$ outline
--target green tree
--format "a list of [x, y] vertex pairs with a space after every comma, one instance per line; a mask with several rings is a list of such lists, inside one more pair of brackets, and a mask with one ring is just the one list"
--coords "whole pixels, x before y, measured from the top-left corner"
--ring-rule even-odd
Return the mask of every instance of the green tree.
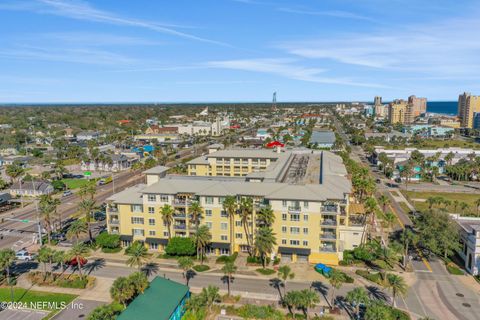
[[115, 319], [116, 317], [120, 312], [120, 310], [117, 310], [112, 304], [108, 304], [106, 305], [102, 305], [97, 307], [88, 315], [87, 320], [106, 320]]
[[365, 320], [388, 320], [392, 319], [390, 310], [389, 309], [382, 301], [378, 300], [375, 301], [370, 303], [367, 308], [365, 315]]
[[367, 291], [362, 287], [357, 287], [352, 290], [348, 292], [346, 296], [346, 300], [351, 306], [355, 308], [355, 313], [359, 319], [360, 317], [360, 306], [361, 304], [366, 305], [370, 300]]
[[167, 245], [165, 249], [165, 251], [168, 255], [181, 256], [191, 256], [195, 254], [196, 253], [196, 249], [194, 241], [190, 238], [176, 237], [172, 237], [174, 238], [171, 238]]
[[94, 209], [95, 205], [95, 201], [92, 199], [85, 199], [80, 202], [79, 207], [80, 211], [84, 214], [85, 220], [87, 227], [87, 231], [89, 236], [89, 240], [91, 243], [93, 239], [91, 230], [92, 216], [92, 210]]
[[82, 220], [78, 219], [73, 222], [69, 227], [67, 231], [67, 237], [72, 238], [73, 236], [78, 244], [80, 236], [80, 235], [86, 233], [87, 233], [87, 224]]
[[238, 205], [236, 197], [229, 195], [224, 200], [222, 205], [224, 210], [228, 215], [229, 219], [230, 235], [231, 248], [230, 252], [233, 253], [235, 248], [234, 226], [234, 218], [238, 208]]
[[228, 296], [230, 296], [230, 289], [231, 283], [233, 276], [236, 273], [237, 269], [237, 268], [234, 263], [230, 261], [225, 263], [221, 270], [224, 274], [224, 275], [227, 285]]
[[125, 308], [127, 305], [126, 303], [133, 297], [135, 293], [135, 289], [131, 281], [124, 277], [118, 277], [113, 283], [110, 289], [110, 293], [113, 300], [123, 304]]
[[255, 249], [259, 254], [262, 261], [262, 267], [265, 268], [266, 266], [266, 259], [268, 255], [272, 252], [276, 243], [276, 238], [272, 228], [268, 227], [262, 227], [258, 229], [255, 239]]
[[240, 202], [239, 209], [240, 216], [241, 222], [243, 226], [245, 235], [246, 236], [249, 256], [252, 256], [252, 251], [251, 236], [249, 230], [249, 224], [252, 218], [253, 210], [253, 199], [249, 197], [245, 198], [242, 198]]
[[188, 272], [189, 273], [194, 265], [194, 263], [193, 259], [187, 256], [183, 256], [185, 257], [179, 257], [177, 261], [178, 262], [178, 266], [183, 270], [183, 277], [186, 281], [186, 285], [188, 285], [190, 276], [189, 276]]
[[195, 232], [193, 236], [194, 242], [196, 243], [197, 255], [197, 259], [201, 259], [201, 264], [203, 264], [205, 255], [205, 251], [206, 247], [211, 243], [212, 237], [209, 227], [205, 225], [201, 225]]
[[206, 289], [205, 286], [200, 294], [200, 295], [208, 311], [208, 314], [210, 314], [212, 310], [211, 309], [215, 302], [220, 300], [219, 288], [218, 287], [209, 285]]
[[283, 296], [285, 296], [286, 292], [287, 282], [287, 280], [291, 280], [294, 279], [295, 275], [292, 271], [290, 267], [288, 265], [284, 265], [278, 268], [278, 275], [283, 282], [283, 286], [284, 292]]
[[379, 198], [379, 202], [382, 207], [383, 212], [387, 212], [386, 211], [387, 206], [390, 204], [390, 200], [387, 195], [382, 194]]
[[331, 306], [334, 307], [335, 303], [336, 296], [335, 293], [336, 290], [341, 288], [342, 285], [345, 281], [345, 274], [342, 272], [335, 269], [332, 269], [330, 275], [329, 279], [328, 277], [329, 282], [332, 287], [332, 291]]
[[14, 302], [13, 282], [10, 277], [11, 273], [10, 273], [12, 265], [13, 265], [16, 257], [15, 252], [11, 249], [1, 249], [0, 252], [0, 270], [2, 270], [6, 275], [8, 285], [10, 286], [11, 302]]
[[80, 277], [83, 277], [82, 272], [82, 262], [85, 261], [90, 252], [90, 250], [85, 244], [81, 243], [76, 243], [67, 253], [67, 257], [72, 260], [76, 261]]
[[135, 295], [142, 294], [143, 294], [146, 289], [147, 289], [149, 284], [148, 279], [145, 273], [141, 272], [134, 272], [128, 276], [128, 279], [132, 285], [133, 288], [135, 292]]
[[130, 267], [136, 267], [139, 269], [145, 264], [146, 260], [149, 256], [148, 251], [144, 244], [138, 241], [134, 241], [131, 246], [127, 249], [125, 253], [129, 257], [126, 262], [126, 264]]
[[203, 213], [203, 209], [199, 202], [197, 201], [193, 201], [190, 206], [188, 210], [188, 211], [191, 216], [191, 222], [194, 226], [195, 224], [195, 228], [198, 229], [200, 222], [202, 218]]
[[38, 262], [43, 263], [44, 267], [44, 279], [46, 278], [47, 274], [47, 264], [51, 264], [54, 258], [54, 256], [55, 252], [49, 247], [43, 246], [39, 249], [37, 258]]
[[173, 216], [175, 211], [173, 207], [171, 205], [167, 204], [165, 204], [161, 209], [161, 213], [162, 219], [166, 225], [168, 230], [168, 235], [170, 241], [171, 239], [171, 226], [173, 222]]
[[315, 292], [308, 289], [304, 289], [300, 291], [300, 297], [299, 301], [300, 303], [299, 307], [302, 309], [307, 320], [309, 319], [309, 315], [308, 311], [309, 309], [314, 307], [318, 302], [319, 304], [319, 298], [317, 294]]
[[271, 227], [273, 224], [275, 220], [275, 216], [273, 211], [270, 205], [267, 206], [260, 209], [256, 216], [257, 225], [260, 227]]
[[5, 173], [14, 181], [17, 181], [18, 178], [23, 175], [25, 171], [23, 167], [17, 163], [15, 162], [10, 165], [7, 165], [5, 169]]
[[392, 302], [392, 306], [395, 306], [395, 300], [397, 296], [398, 295], [405, 296], [407, 291], [407, 286], [404, 280], [401, 276], [394, 274], [388, 274], [386, 278], [386, 287], [390, 289], [392, 292], [393, 297]]
[[102, 232], [97, 236], [95, 240], [96, 244], [102, 248], [108, 248], [112, 249], [117, 248], [120, 246], [120, 236], [116, 234], [110, 234], [107, 232]]

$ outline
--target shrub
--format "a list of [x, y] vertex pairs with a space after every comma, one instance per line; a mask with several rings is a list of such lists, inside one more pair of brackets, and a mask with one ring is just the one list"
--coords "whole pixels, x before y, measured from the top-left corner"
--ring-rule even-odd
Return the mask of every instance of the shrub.
[[285, 319], [284, 314], [280, 311], [271, 306], [260, 306], [247, 304], [237, 309], [237, 314], [242, 317], [246, 319], [260, 319], [277, 320], [281, 320]]
[[51, 183], [51, 184], [55, 191], [61, 191], [65, 190], [66, 186], [65, 183], [60, 180], [53, 180]]
[[95, 277], [82, 275], [84, 276], [80, 277], [79, 275], [71, 274], [66, 274], [52, 273], [48, 272], [45, 274], [39, 271], [33, 271], [28, 274], [28, 279], [34, 284], [46, 286], [56, 286], [65, 288], [69, 288], [84, 289], [88, 287], [92, 287], [95, 282]]
[[[262, 260], [261, 257], [254, 256], [251, 256], [247, 257], [247, 263], [250, 264], [256, 265], [260, 265], [262, 264]], [[271, 262], [271, 258], [269, 257], [267, 257], [266, 260], [266, 264], [269, 264]]]
[[193, 269], [198, 272], [204, 272], [210, 270], [210, 267], [207, 265], [197, 265], [193, 266]]
[[383, 280], [381, 274], [379, 273], [371, 273], [365, 270], [356, 270], [356, 274], [361, 276], [370, 281], [381, 285], [383, 284]]
[[263, 275], [271, 275], [275, 273], [276, 271], [272, 269], [266, 268], [267, 269], [259, 268], [257, 269], [256, 270], [256, 271]]
[[236, 252], [232, 255], [226, 256], [221, 256], [216, 259], [216, 263], [220, 263], [224, 264], [229, 262], [234, 263], [238, 255], [238, 252]]
[[120, 236], [115, 234], [109, 234], [106, 232], [102, 232], [96, 237], [95, 241], [97, 245], [103, 248], [107, 248], [112, 249], [121, 247], [120, 246]]
[[273, 260], [273, 265], [279, 265], [281, 261], [282, 260], [278, 257], [275, 257], [274, 262]]
[[195, 254], [196, 252], [195, 244], [191, 238], [176, 237], [172, 237], [165, 249], [165, 252], [170, 255], [177, 256], [191, 256]]
[[464, 275], [464, 272], [462, 270], [452, 263], [448, 263], [446, 267], [449, 273], [455, 275]]
[[122, 249], [121, 247], [111, 248], [104, 247], [103, 249], [102, 247], [102, 252], [105, 253], [116, 253], [121, 251]]

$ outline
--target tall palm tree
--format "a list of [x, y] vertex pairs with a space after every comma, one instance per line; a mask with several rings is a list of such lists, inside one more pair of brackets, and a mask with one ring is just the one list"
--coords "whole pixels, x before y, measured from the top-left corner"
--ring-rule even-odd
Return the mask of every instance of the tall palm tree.
[[38, 252], [37, 260], [44, 265], [44, 279], [46, 279], [47, 273], [47, 264], [52, 262], [54, 257], [55, 251], [48, 247], [42, 246]]
[[234, 229], [234, 218], [238, 208], [238, 205], [237, 200], [235, 196], [232, 196], [228, 195], [224, 200], [223, 205], [222, 203], [223, 208], [228, 215], [230, 222], [230, 236], [231, 248], [230, 252], [233, 253], [235, 248]]
[[87, 229], [87, 224], [82, 220], [78, 219], [73, 222], [69, 227], [67, 231], [67, 237], [72, 238], [70, 237], [75, 237], [76, 241], [76, 243], [78, 243], [80, 235], [86, 233], [87, 233], [88, 227]]
[[8, 285], [10, 286], [11, 302], [14, 302], [14, 298], [13, 283], [10, 278], [10, 269], [14, 262], [16, 257], [15, 253], [16, 252], [11, 249], [4, 249], [0, 250], [0, 270], [1, 270], [6, 273], [7, 281]]
[[126, 255], [130, 256], [129, 257], [126, 262], [128, 266], [132, 267], [136, 266], [139, 269], [145, 264], [146, 260], [149, 256], [147, 248], [141, 242], [135, 241], [126, 251]]
[[273, 224], [275, 220], [275, 216], [273, 211], [270, 205], [267, 206], [262, 208], [261, 208], [257, 214], [256, 219], [257, 223], [259, 227], [271, 227]]
[[220, 300], [219, 288], [218, 287], [209, 285], [206, 289], [205, 286], [200, 294], [200, 295], [206, 306], [209, 314], [211, 313], [211, 309], [216, 300], [217, 301]]
[[227, 288], [228, 296], [230, 296], [230, 287], [233, 275], [234, 275], [237, 270], [237, 267], [233, 264], [235, 263], [230, 261], [226, 263], [225, 264], [221, 270], [224, 274], [227, 284]]
[[205, 250], [206, 248], [210, 243], [212, 239], [212, 235], [208, 226], [204, 225], [201, 225], [196, 231], [193, 237], [196, 244], [197, 254], [197, 259], [201, 258], [201, 263], [203, 264], [205, 254]]
[[397, 295], [405, 296], [406, 293], [408, 288], [404, 280], [401, 276], [394, 274], [388, 274], [386, 278], [386, 287], [390, 289], [392, 292], [392, 306], [396, 307], [395, 306], [395, 299]]
[[186, 284], [187, 286], [189, 282], [189, 278], [190, 278], [188, 273], [194, 265], [194, 262], [191, 257], [185, 256], [178, 258], [177, 263], [178, 261], [178, 265], [183, 271], [183, 276], [185, 280], [186, 278]]
[[333, 269], [332, 270], [328, 279], [330, 284], [332, 287], [332, 294], [331, 307], [334, 307], [336, 295], [335, 294], [336, 289], [340, 289], [342, 285], [345, 280], [345, 275], [341, 272], [337, 270]]
[[303, 310], [305, 316], [307, 320], [309, 319], [309, 315], [308, 310], [316, 305], [320, 300], [318, 296], [315, 292], [308, 289], [304, 289], [300, 291], [300, 306]]
[[366, 304], [370, 301], [367, 291], [362, 287], [357, 287], [352, 290], [348, 292], [345, 298], [348, 303], [355, 307], [355, 313], [359, 318], [360, 316], [360, 305], [362, 304]]
[[83, 212], [83, 213], [85, 217], [85, 221], [87, 225], [87, 229], [89, 237], [91, 243], [93, 239], [91, 229], [92, 210], [94, 209], [95, 205], [95, 201], [91, 199], [85, 199], [80, 202], [79, 207], [80, 211]]
[[278, 268], [278, 275], [283, 282], [283, 293], [284, 297], [286, 293], [286, 289], [287, 279], [291, 280], [294, 279], [295, 275], [292, 271], [290, 267], [288, 265], [284, 265]]
[[23, 175], [25, 171], [24, 168], [17, 163], [14, 162], [13, 164], [9, 165], [7, 165], [5, 171], [6, 173], [14, 182], [18, 180], [17, 179]]
[[144, 293], [144, 292], [148, 287], [149, 284], [147, 276], [144, 272], [134, 272], [128, 276], [128, 278], [133, 285], [135, 290], [135, 293], [138, 294]]
[[110, 293], [113, 300], [123, 304], [125, 308], [126, 306], [126, 302], [131, 299], [134, 294], [135, 290], [130, 280], [124, 277], [118, 277], [113, 283], [110, 289]]
[[171, 226], [173, 223], [173, 215], [175, 211], [173, 207], [171, 205], [167, 204], [165, 204], [161, 209], [161, 213], [162, 219], [167, 226], [169, 241], [171, 238]]
[[90, 250], [85, 244], [81, 243], [76, 243], [67, 253], [68, 258], [73, 260], [76, 261], [80, 277], [83, 277], [82, 272], [82, 261], [85, 261], [86, 257], [90, 252]]
[[200, 222], [202, 218], [203, 213], [203, 209], [198, 201], [193, 201], [190, 206], [188, 210], [188, 211], [191, 216], [191, 223], [194, 224], [196, 229], [198, 229]]
[[383, 212], [386, 212], [386, 208], [387, 206], [390, 202], [390, 200], [386, 195], [382, 194], [378, 199], [380, 204], [381, 204]]
[[251, 237], [248, 226], [251, 221], [253, 212], [253, 199], [249, 197], [247, 198], [242, 198], [239, 207], [240, 216], [244, 231], [247, 240], [248, 252], [251, 257], [252, 256], [251, 243]]
[[263, 269], [266, 265], [266, 259], [268, 255], [272, 252], [276, 243], [276, 238], [272, 228], [266, 227], [261, 227], [257, 232], [255, 239], [255, 248], [261, 257]]
[[49, 245], [51, 242], [52, 220], [52, 215], [55, 209], [53, 203], [52, 205], [51, 199], [52, 199], [50, 195], [41, 195], [39, 203], [39, 207], [40, 213], [44, 221], [47, 233], [47, 240]]

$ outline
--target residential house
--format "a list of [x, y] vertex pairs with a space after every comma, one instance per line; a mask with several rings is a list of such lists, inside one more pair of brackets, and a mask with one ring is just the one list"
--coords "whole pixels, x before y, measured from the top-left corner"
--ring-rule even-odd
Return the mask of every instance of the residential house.
[[47, 181], [39, 180], [33, 180], [31, 181], [17, 181], [10, 187], [9, 191], [12, 196], [21, 196], [38, 197], [38, 196], [51, 194], [54, 190], [53, 186]]

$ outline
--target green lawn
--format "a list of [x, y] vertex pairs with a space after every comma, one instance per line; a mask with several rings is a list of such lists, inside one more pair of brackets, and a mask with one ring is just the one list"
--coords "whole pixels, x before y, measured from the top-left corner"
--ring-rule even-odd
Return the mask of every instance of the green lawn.
[[[460, 202], [465, 202], [470, 206], [465, 210], [465, 214], [476, 215], [477, 211], [476, 207], [474, 203], [480, 196], [479, 194], [463, 193], [432, 192], [424, 192], [406, 191], [402, 190], [402, 192], [408, 196], [412, 203], [415, 207], [417, 211], [423, 211], [428, 210], [428, 203], [424, 201], [415, 201], [412, 199], [428, 199], [429, 197], [440, 196], [451, 201], [452, 205], [448, 206], [446, 209], [450, 212], [455, 212], [455, 209], [452, 203], [456, 200]], [[460, 207], [456, 208], [456, 213], [462, 213]]]
[[[48, 316], [48, 318], [61, 310], [62, 304], [67, 305], [74, 300], [78, 296], [70, 294], [53, 293], [29, 290], [21, 288], [14, 288], [14, 302], [22, 302], [27, 307], [34, 309], [39, 309], [47, 311], [52, 311]], [[0, 301], [9, 302], [11, 301], [10, 288], [6, 287], [2, 287], [0, 290]], [[38, 304], [33, 304], [36, 302], [42, 302]]]
[[80, 188], [85, 185], [88, 184], [89, 180], [87, 179], [62, 179], [62, 180], [66, 185], [68, 189], [76, 189]]

